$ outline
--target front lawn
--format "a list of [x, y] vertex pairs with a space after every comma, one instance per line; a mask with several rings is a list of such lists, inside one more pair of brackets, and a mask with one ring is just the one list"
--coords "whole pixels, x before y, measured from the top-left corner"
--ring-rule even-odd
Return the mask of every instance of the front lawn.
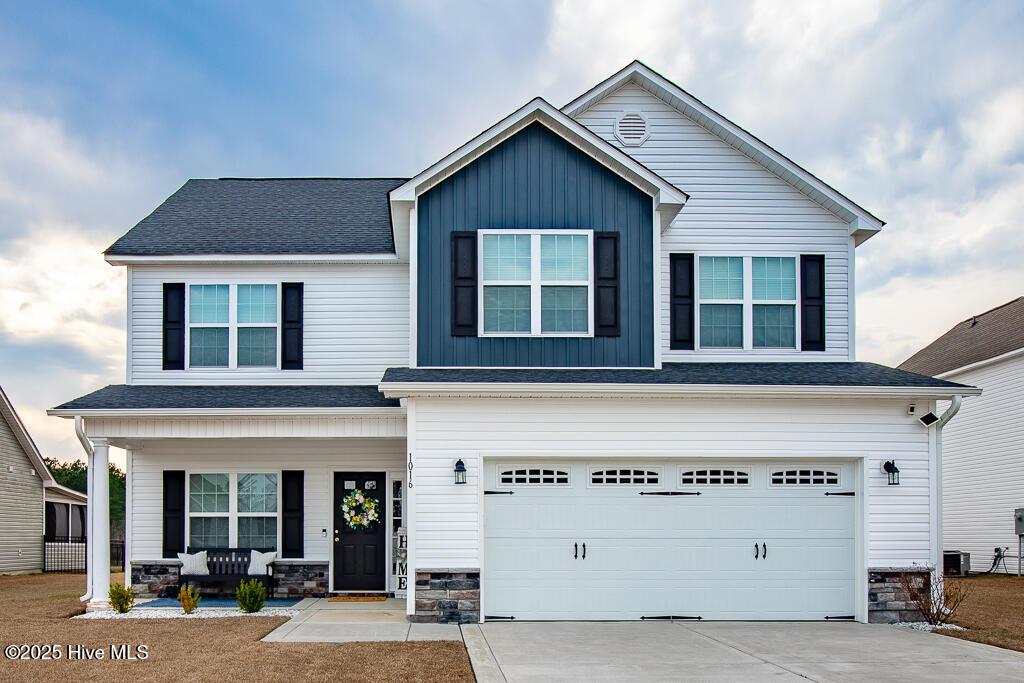
[[250, 617], [194, 620], [158, 619], [134, 620], [74, 620], [67, 618], [84, 610], [77, 597], [85, 590], [84, 575], [43, 574], [0, 578], [0, 649], [12, 644], [77, 644], [108, 649], [112, 644], [147, 645], [151, 654], [146, 661], [10, 661], [0, 654], [0, 681], [86, 680], [129, 681], [239, 680], [392, 681], [474, 681], [466, 649], [461, 642], [391, 642], [336, 644], [261, 643], [260, 639], [287, 619]]
[[969, 630], [963, 631], [938, 631], [946, 635], [1024, 652], [1024, 577], [1001, 575], [989, 575], [947, 580], [950, 584], [964, 585], [970, 592], [953, 621]]

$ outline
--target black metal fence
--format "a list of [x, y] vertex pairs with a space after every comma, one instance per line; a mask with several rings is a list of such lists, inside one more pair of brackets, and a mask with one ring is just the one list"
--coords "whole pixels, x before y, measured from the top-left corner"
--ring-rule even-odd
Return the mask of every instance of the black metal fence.
[[[43, 571], [58, 573], [83, 573], [87, 570], [88, 546], [86, 537], [64, 536], [44, 537], [42, 542], [43, 554]], [[125, 545], [123, 540], [112, 540], [110, 544], [110, 561], [111, 569], [115, 571], [123, 571], [125, 564]]]

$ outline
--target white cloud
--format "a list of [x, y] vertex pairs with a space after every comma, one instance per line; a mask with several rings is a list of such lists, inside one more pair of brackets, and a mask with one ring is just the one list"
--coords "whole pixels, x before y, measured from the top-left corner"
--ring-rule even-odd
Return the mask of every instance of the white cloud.
[[967, 115], [962, 124], [964, 132], [971, 144], [969, 154], [972, 160], [981, 163], [997, 163], [1009, 160], [1021, 161], [1020, 156], [1024, 149], [1024, 86], [1017, 85], [994, 94], [980, 103], [978, 107]]

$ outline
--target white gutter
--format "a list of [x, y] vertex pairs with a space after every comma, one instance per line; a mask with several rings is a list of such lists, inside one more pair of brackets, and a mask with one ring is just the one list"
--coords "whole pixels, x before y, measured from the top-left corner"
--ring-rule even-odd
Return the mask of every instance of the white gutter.
[[190, 254], [168, 255], [122, 255], [112, 254], [104, 257], [107, 263], [114, 266], [133, 265], [148, 265], [173, 264], [177, 265], [239, 263], [251, 264], [266, 263], [345, 264], [400, 264], [407, 263], [394, 254]]
[[621, 396], [658, 398], [663, 397], [715, 397], [802, 398], [910, 398], [949, 400], [955, 395], [980, 395], [981, 390], [973, 387], [963, 388], [884, 386], [830, 386], [679, 384], [543, 383], [530, 383], [414, 382], [381, 382], [378, 387], [385, 396], [391, 398], [434, 396], [505, 397], [607, 397]]
[[405, 409], [401, 407], [340, 407], [336, 408], [173, 408], [127, 409], [108, 408], [102, 409], [47, 409], [47, 415], [65, 418], [100, 417], [225, 417], [237, 416], [246, 417], [261, 416], [278, 417], [301, 416], [380, 417], [405, 416]]
[[935, 377], [939, 379], [943, 379], [973, 370], [980, 369], [1019, 356], [1024, 355], [1024, 347], [1006, 353], [979, 361], [937, 374]]
[[[936, 540], [937, 544], [935, 561], [936, 565], [933, 574], [933, 580], [941, 583], [943, 579], [942, 562], [944, 554], [943, 476], [942, 429], [958, 412], [962, 403], [962, 395], [954, 395], [949, 406], [946, 410], [933, 425], [935, 429], [935, 445], [936, 449], [935, 470], [936, 526]], [[938, 594], [943, 595], [942, 590]]]
[[[75, 416], [74, 421], [76, 434], [87, 456], [87, 497], [91, 500], [93, 496], [94, 462], [94, 451], [91, 443], [85, 434], [81, 416]], [[93, 538], [93, 521], [94, 513], [92, 504], [87, 502], [87, 559], [87, 592], [79, 598], [81, 602], [88, 602], [92, 597], [92, 576], [94, 565], [92, 554], [94, 543], [91, 542]]]

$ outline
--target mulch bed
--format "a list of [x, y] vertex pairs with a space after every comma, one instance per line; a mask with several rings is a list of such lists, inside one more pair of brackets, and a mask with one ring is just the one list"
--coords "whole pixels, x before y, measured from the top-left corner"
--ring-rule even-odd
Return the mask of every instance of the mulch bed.
[[952, 621], [968, 629], [964, 631], [939, 631], [945, 635], [1024, 652], [1024, 577], [995, 575], [976, 576], [959, 579], [946, 579], [949, 583], [966, 587], [970, 592]]
[[146, 661], [11, 661], [0, 654], [0, 681], [101, 680], [111, 682], [207, 680], [228, 681], [279, 680], [351, 681], [474, 681], [468, 656], [462, 642], [392, 642], [333, 644], [261, 643], [261, 638], [287, 620], [283, 618], [232, 618], [201, 620], [76, 620], [67, 618], [84, 610], [77, 597], [85, 590], [84, 575], [40, 575], [0, 577], [0, 650], [10, 644], [60, 644], [64, 651], [69, 643], [108, 650], [112, 644], [148, 645], [150, 654]]

